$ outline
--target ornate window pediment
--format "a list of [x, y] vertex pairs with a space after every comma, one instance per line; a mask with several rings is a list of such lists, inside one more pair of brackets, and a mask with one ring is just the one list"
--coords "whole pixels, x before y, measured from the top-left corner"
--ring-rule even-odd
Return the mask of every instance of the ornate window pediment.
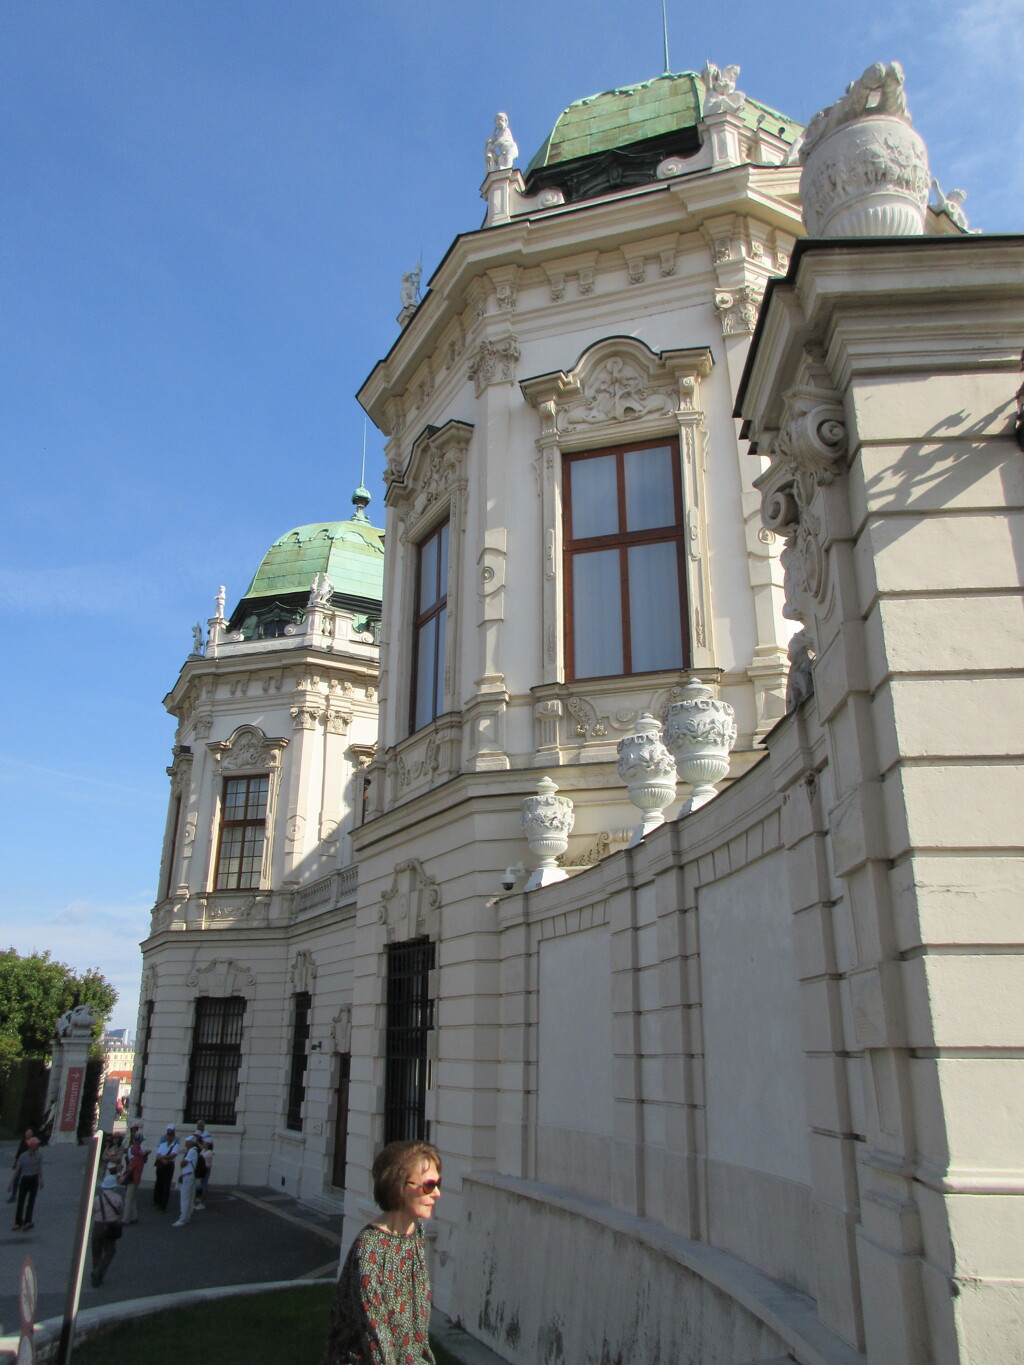
[[697, 409], [697, 382], [711, 372], [712, 356], [706, 347], [656, 353], [643, 342], [631, 337], [615, 336], [601, 340], [585, 350], [571, 371], [557, 371], [523, 381], [520, 386], [528, 402], [540, 410], [544, 434], [557, 436], [564, 447], [579, 441], [591, 445], [602, 439], [630, 440], [671, 429], [675, 415]]
[[386, 497], [388, 504], [398, 508], [404, 521], [403, 536], [418, 538], [441, 509], [446, 506], [465, 479], [465, 455], [474, 430], [471, 424], [452, 419], [439, 428], [426, 426], [413, 443], [409, 459], [404, 469], [390, 468], [387, 473], [389, 485]]
[[236, 728], [228, 740], [212, 742], [208, 745], [223, 770], [258, 769], [262, 770], [278, 768], [282, 752], [289, 742], [286, 738], [269, 738], [256, 726], [245, 724]]

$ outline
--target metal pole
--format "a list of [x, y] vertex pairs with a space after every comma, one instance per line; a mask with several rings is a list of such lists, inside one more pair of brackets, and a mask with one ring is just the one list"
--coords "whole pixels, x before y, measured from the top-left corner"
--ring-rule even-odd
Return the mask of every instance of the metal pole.
[[74, 1332], [77, 1316], [87, 1248], [96, 1178], [104, 1137], [103, 1133], [95, 1133], [91, 1139], [86, 1165], [86, 1170], [81, 1193], [60, 1338], [55, 1365], [70, 1365]]

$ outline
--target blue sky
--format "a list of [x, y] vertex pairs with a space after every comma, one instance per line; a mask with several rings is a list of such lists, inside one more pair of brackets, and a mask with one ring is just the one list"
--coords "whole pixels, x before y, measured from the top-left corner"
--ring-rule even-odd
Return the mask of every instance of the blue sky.
[[[450, 0], [416, 4], [376, 0], [5, 0], [0, 9], [0, 454], [5, 472], [0, 553], [0, 623], [7, 649], [0, 677], [0, 944], [51, 951], [78, 968], [98, 966], [123, 993], [112, 1023], [134, 1029], [140, 957], [157, 874], [173, 723], [160, 706], [190, 647], [190, 625], [210, 615], [219, 583], [236, 602], [270, 542], [293, 525], [348, 515], [364, 429], [354, 391], [396, 337], [400, 277], [422, 254], [426, 279], [457, 232], [480, 226], [484, 143], [498, 109], [507, 109], [525, 164], [565, 105], [589, 93], [648, 78], [663, 69], [659, 0], [527, 0], [500, 7]], [[943, 188], [965, 187], [971, 224], [993, 232], [1024, 229], [1024, 0], [863, 0], [858, 6], [800, 0], [775, 9], [748, 0], [717, 6], [668, 3], [672, 67], [698, 70], [706, 59], [741, 65], [740, 89], [804, 122], [874, 59], [903, 61], [911, 110]], [[370, 428], [367, 479], [381, 521], [381, 437]]]

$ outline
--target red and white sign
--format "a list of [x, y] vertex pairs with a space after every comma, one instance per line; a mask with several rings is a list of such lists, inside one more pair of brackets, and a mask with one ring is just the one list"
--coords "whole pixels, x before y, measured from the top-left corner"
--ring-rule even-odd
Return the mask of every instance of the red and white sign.
[[36, 1355], [34, 1340], [34, 1324], [38, 1297], [36, 1276], [33, 1263], [30, 1258], [26, 1258], [22, 1265], [19, 1284], [19, 1305], [21, 1324], [21, 1333], [17, 1357], [17, 1365], [35, 1365]]
[[84, 1078], [84, 1067], [69, 1067], [63, 1107], [59, 1125], [60, 1131], [72, 1131], [77, 1128]]

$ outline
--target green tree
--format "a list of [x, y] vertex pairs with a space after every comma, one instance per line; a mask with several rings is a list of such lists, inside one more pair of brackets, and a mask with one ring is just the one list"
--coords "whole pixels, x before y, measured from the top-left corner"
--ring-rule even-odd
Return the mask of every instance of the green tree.
[[98, 1037], [118, 998], [115, 988], [95, 968], [78, 975], [66, 964], [53, 960], [49, 951], [21, 957], [13, 948], [0, 952], [0, 1069], [22, 1056], [42, 1056], [50, 1054], [56, 1022], [61, 1015], [77, 1004], [91, 1004], [99, 1019], [94, 1031]]

